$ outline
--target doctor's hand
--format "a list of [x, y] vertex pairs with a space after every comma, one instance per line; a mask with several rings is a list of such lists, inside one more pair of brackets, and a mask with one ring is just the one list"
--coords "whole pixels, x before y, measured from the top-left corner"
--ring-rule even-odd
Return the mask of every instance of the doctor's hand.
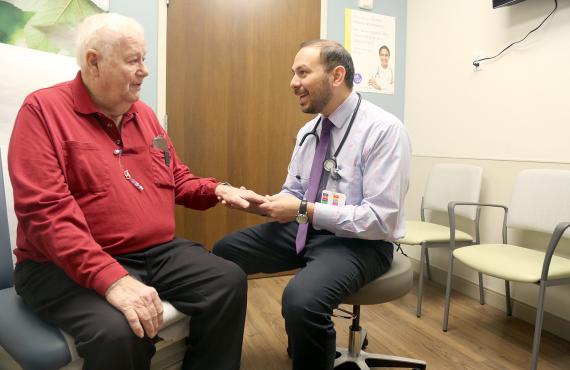
[[143, 338], [145, 333], [151, 338], [155, 337], [163, 323], [163, 306], [156, 290], [127, 275], [118, 280], [106, 290], [105, 297], [108, 302], [120, 311], [126, 318], [132, 330], [138, 337]]
[[215, 193], [221, 203], [231, 208], [242, 210], [253, 213], [260, 214], [259, 205], [269, 201], [267, 198], [258, 194], [251, 190], [249, 190], [244, 187], [236, 188], [229, 185], [221, 184], [215, 188]]
[[295, 220], [298, 212], [301, 200], [290, 194], [285, 194], [282, 193], [271, 196], [265, 196], [271, 201], [258, 206], [263, 213], [263, 214], [274, 219], [280, 223], [287, 223]]

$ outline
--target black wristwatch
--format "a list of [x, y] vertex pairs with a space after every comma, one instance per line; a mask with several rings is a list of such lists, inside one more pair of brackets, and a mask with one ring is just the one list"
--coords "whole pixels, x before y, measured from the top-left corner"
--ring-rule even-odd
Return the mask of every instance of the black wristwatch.
[[297, 223], [301, 224], [305, 224], [308, 223], [309, 219], [307, 212], [307, 200], [303, 199], [301, 201], [296, 219]]

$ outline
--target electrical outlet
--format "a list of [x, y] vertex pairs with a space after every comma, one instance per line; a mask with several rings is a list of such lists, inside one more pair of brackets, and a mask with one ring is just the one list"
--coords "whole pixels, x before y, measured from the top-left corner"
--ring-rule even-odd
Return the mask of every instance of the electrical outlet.
[[480, 65], [480, 62], [475, 62], [482, 58], [483, 53], [475, 53], [471, 62], [472, 62], [472, 65], [475, 69], [475, 71], [479, 71], [482, 69]]

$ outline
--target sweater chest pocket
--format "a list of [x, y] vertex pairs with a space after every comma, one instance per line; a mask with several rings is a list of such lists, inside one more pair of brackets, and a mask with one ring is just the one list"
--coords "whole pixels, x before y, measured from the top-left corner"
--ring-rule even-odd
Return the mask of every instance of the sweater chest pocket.
[[108, 164], [103, 159], [103, 152], [93, 144], [84, 142], [74, 141], [67, 141], [62, 144], [65, 153], [66, 169], [66, 178], [71, 194], [100, 193], [107, 191], [110, 186], [110, 180]]
[[171, 156], [173, 152], [172, 148], [169, 148], [168, 154], [161, 150], [157, 149], [153, 147], [149, 147], [150, 154], [152, 167], [153, 179], [156, 186], [163, 188], [174, 188], [175, 184], [173, 170], [173, 165]]

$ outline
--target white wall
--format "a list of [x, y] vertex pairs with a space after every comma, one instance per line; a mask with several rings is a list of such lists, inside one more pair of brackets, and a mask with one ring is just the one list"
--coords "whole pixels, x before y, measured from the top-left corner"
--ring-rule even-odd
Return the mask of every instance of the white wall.
[[8, 175], [6, 162], [7, 156], [7, 149], [15, 118], [25, 97], [32, 91], [74, 78], [78, 68], [74, 58], [43, 52], [21, 47], [0, 43], [0, 149], [2, 153], [3, 167], [11, 245], [14, 249], [17, 222], [13, 209], [13, 201], [12, 190]]
[[570, 83], [568, 68], [570, 57], [570, 0], [559, 0], [559, 9], [544, 25], [523, 43], [515, 46], [494, 61], [481, 63], [482, 69], [475, 73], [472, 64], [475, 55], [487, 56], [495, 54], [512, 42], [521, 38], [539, 23], [554, 6], [554, 0], [531, 0], [509, 7], [492, 9], [491, 0], [458, 1], [454, 0], [410, 0], [408, 7], [407, 79], [405, 116], [407, 125], [416, 139], [414, 143], [414, 154], [451, 157], [541, 161], [569, 163], [568, 140], [570, 136], [570, 113], [567, 90]]
[[[523, 44], [492, 63], [482, 62], [482, 71], [474, 72], [471, 63], [475, 54], [493, 54], [522, 36], [539, 23], [554, 6], [554, 1], [532, 0], [507, 8], [493, 10], [490, 0], [459, 1], [455, 0], [408, 0], [407, 76], [405, 122], [411, 133], [413, 147], [412, 180], [406, 206], [408, 219], [419, 219], [420, 200], [429, 171], [434, 164], [443, 162], [468, 163], [480, 166], [484, 169], [482, 201], [508, 204], [517, 172], [529, 168], [554, 168], [570, 170], [570, 114], [567, 89], [570, 84], [568, 65], [570, 58], [570, 0], [559, 0], [559, 9], [549, 21]], [[570, 322], [570, 287], [553, 287], [547, 294], [546, 311]], [[484, 242], [500, 242], [500, 223], [501, 212], [487, 211], [482, 214], [482, 238]], [[510, 232], [510, 241], [541, 249], [545, 249], [548, 238], [542, 235], [516, 232]], [[515, 300], [536, 306], [537, 287], [516, 283], [511, 291]], [[434, 249], [430, 254], [432, 263], [443, 270], [447, 269], [447, 257], [443, 250]], [[494, 278], [486, 278], [488, 288], [503, 295], [504, 283]], [[458, 265], [455, 274], [475, 283], [477, 274]], [[561, 252], [570, 257], [570, 243], [565, 239]], [[407, 247], [412, 256], [419, 259], [419, 249]]]

